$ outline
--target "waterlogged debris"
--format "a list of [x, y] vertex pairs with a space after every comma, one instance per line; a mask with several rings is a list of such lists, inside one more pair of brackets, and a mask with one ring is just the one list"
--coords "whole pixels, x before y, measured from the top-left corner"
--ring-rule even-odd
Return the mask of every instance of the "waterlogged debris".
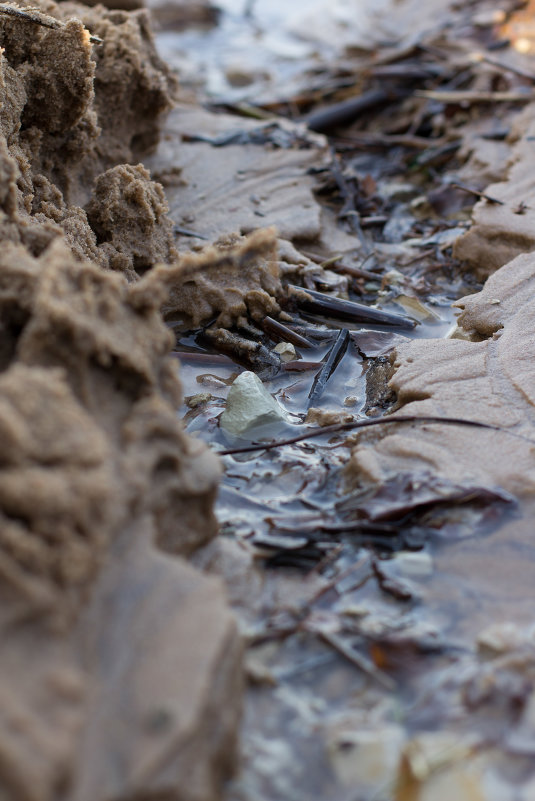
[[199, 393], [195, 395], [185, 398], [185, 402], [187, 406], [191, 409], [195, 409], [207, 403], [211, 400], [213, 396], [207, 392]]
[[282, 423], [286, 418], [285, 412], [265, 388], [256, 374], [247, 370], [236, 378], [231, 387], [227, 399], [227, 405], [220, 419], [220, 426], [233, 435], [240, 436], [258, 427], [271, 423]]
[[384, 104], [399, 96], [399, 93], [388, 92], [383, 89], [372, 89], [358, 96], [331, 105], [308, 115], [305, 121], [309, 129], [317, 132], [324, 133], [328, 132], [335, 128], [348, 124], [360, 115], [368, 110]]
[[392, 575], [389, 569], [389, 562], [385, 560], [375, 559], [372, 564], [374, 572], [381, 590], [401, 602], [414, 601], [417, 595], [412, 585], [408, 582]]
[[291, 343], [295, 346], [303, 348], [309, 348], [313, 346], [309, 341], [291, 328], [267, 315], [262, 321], [262, 327], [269, 336], [279, 341]]
[[322, 394], [329, 379], [340, 363], [347, 350], [350, 339], [349, 333], [345, 328], [339, 332], [336, 340], [324, 361], [323, 366], [314, 379], [308, 398], [307, 409], [309, 409], [318, 401]]
[[[320, 408], [311, 407], [308, 410], [306, 415], [305, 422], [309, 424], [315, 424], [321, 427], [325, 427], [334, 425], [338, 423], [344, 423], [351, 422], [354, 418], [352, 414], [344, 411], [328, 410]], [[348, 399], [346, 398], [343, 405], [349, 406], [356, 405], [358, 399], [354, 398], [354, 403], [347, 403]]]
[[281, 358], [279, 354], [271, 350], [262, 343], [242, 336], [223, 328], [213, 329], [208, 327], [199, 336], [200, 340], [207, 343], [213, 348], [224, 353], [234, 361], [254, 371], [262, 378], [270, 378], [276, 375], [281, 369]]
[[351, 301], [329, 296], [311, 289], [304, 289], [300, 287], [289, 285], [290, 293], [289, 297], [296, 302], [301, 309], [308, 312], [336, 318], [355, 323], [372, 323], [381, 325], [394, 326], [404, 329], [413, 329], [417, 322], [398, 314], [384, 311]]
[[269, 144], [277, 148], [287, 149], [294, 147], [300, 148], [310, 146], [317, 146], [317, 139], [311, 137], [304, 128], [281, 119], [274, 122], [270, 121], [256, 127], [245, 130], [232, 130], [213, 137], [196, 134], [187, 134], [183, 136], [183, 141], [198, 142], [206, 142], [215, 147], [225, 147], [229, 145], [264, 145]]
[[229, 449], [219, 452], [225, 455], [267, 450], [321, 436], [327, 433], [333, 433], [362, 428], [397, 425], [407, 423], [435, 423], [443, 425], [450, 425], [464, 427], [471, 427], [500, 432], [526, 443], [535, 444], [535, 440], [525, 436], [495, 425], [474, 420], [458, 418], [449, 418], [437, 416], [417, 416], [396, 414], [378, 419], [352, 419], [351, 421], [338, 423], [323, 428], [319, 427], [310, 427], [303, 433], [285, 439], [259, 444], [254, 444], [242, 447]]
[[486, 505], [499, 503], [509, 505], [514, 503], [514, 498], [507, 492], [498, 488], [479, 487], [453, 483], [423, 470], [419, 475], [408, 473], [398, 475], [387, 480], [380, 486], [369, 488], [351, 495], [339, 502], [337, 506], [339, 512], [357, 511], [360, 515], [373, 522], [397, 522], [406, 526], [411, 525], [420, 515], [430, 512], [443, 505], [450, 509], [460, 505]]
[[324, 630], [319, 632], [321, 639], [333, 648], [345, 658], [373, 680], [387, 690], [391, 690], [395, 689], [396, 683], [391, 677], [375, 666], [373, 662], [353, 647], [347, 639], [329, 631]]
[[[13, 17], [34, 23], [43, 27], [55, 30], [61, 29], [65, 23], [35, 9], [27, 10], [4, 3], [0, 5], [0, 14]], [[94, 35], [89, 35], [89, 41], [94, 44], [102, 44], [103, 40], [99, 37]]]
[[309, 545], [309, 540], [307, 537], [289, 536], [280, 536], [263, 534], [261, 535], [255, 536], [253, 542], [256, 547], [274, 550], [300, 550]]

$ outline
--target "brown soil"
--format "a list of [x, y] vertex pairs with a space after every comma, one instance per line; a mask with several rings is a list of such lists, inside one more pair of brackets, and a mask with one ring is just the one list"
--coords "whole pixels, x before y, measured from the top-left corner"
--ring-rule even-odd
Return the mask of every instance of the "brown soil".
[[[0, 635], [2, 643], [0, 737], [0, 796], [20, 801], [89, 800], [130, 797], [211, 798], [232, 766], [240, 699], [240, 644], [218, 582], [203, 578], [178, 559], [212, 538], [217, 530], [212, 506], [221, 468], [205, 446], [186, 437], [175, 414], [181, 391], [174, 363], [167, 356], [173, 341], [159, 310], [172, 285], [164, 267], [148, 282], [138, 281], [138, 274], [177, 257], [163, 190], [136, 161], [157, 142], [160, 116], [170, 107], [174, 81], [155, 53], [146, 11], [131, 13], [44, 1], [28, 18], [0, 15], [0, 101], [3, 111], [0, 126], [0, 310], [0, 429], [3, 446], [0, 461]], [[197, 765], [187, 788], [177, 781], [190, 762], [193, 748]], [[89, 32], [103, 41], [92, 45]], [[218, 712], [224, 697], [226, 713]]]

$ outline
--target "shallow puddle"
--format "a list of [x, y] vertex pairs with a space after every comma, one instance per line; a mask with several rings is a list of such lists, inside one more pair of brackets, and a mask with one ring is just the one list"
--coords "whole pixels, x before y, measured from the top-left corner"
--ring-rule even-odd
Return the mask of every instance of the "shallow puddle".
[[[408, 505], [396, 513], [386, 487], [372, 497], [347, 484], [348, 431], [327, 431], [321, 436], [271, 447], [304, 432], [309, 393], [337, 332], [345, 326], [352, 334], [346, 353], [325, 387], [318, 404], [324, 412], [381, 417], [395, 402], [386, 389], [390, 349], [402, 339], [438, 339], [450, 336], [456, 327], [452, 301], [479, 288], [451, 260], [449, 246], [468, 226], [462, 201], [437, 230], [436, 216], [419, 212], [426, 179], [395, 149], [385, 153], [363, 150], [346, 159], [345, 166], [367, 182], [372, 216], [386, 214], [380, 237], [356, 231], [351, 264], [378, 270], [349, 288], [349, 298], [412, 317], [418, 323], [411, 331], [359, 326], [301, 314], [300, 325], [318, 334], [311, 349], [297, 349], [291, 366], [263, 379], [264, 386], [279, 403], [286, 419], [242, 437], [231, 436], [219, 425], [232, 381], [248, 367], [205, 349], [194, 335], [176, 341], [185, 400], [181, 413], [187, 430], [220, 451], [263, 443], [267, 449], [222, 456], [224, 475], [216, 508], [222, 534], [217, 548], [198, 557], [199, 565], [223, 574], [248, 645], [246, 663], [249, 684], [242, 730], [242, 771], [226, 792], [226, 801], [309, 801], [312, 797], [334, 801], [481, 801], [530, 801], [535, 779], [535, 675], [531, 579], [535, 558], [529, 509], [519, 507], [506, 493], [486, 494], [478, 486], [464, 498], [461, 487], [436, 483], [422, 473], [434, 493], [432, 501], [416, 499], [422, 487], [394, 487]], [[227, 0], [219, 25], [208, 30], [158, 34], [161, 55], [178, 68], [184, 84], [218, 104], [265, 103], [290, 95], [306, 72], [320, 67], [337, 49], [296, 35], [283, 3], [239, 3]], [[379, 242], [374, 260], [367, 262], [365, 245]], [[292, 5], [293, 16], [312, 10], [309, 3]], [[327, 208], [331, 199], [323, 193], [319, 200]], [[299, 362], [312, 364], [300, 372]]]

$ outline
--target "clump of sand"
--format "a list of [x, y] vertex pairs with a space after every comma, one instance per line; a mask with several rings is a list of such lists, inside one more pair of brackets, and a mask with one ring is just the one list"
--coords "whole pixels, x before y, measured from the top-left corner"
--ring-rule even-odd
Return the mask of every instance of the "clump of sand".
[[[213, 799], [233, 764], [241, 695], [240, 642], [219, 583], [198, 574], [180, 559], [216, 535], [216, 523], [212, 508], [220, 472], [219, 463], [205, 445], [186, 436], [176, 415], [181, 390], [175, 365], [168, 356], [173, 340], [159, 309], [170, 288], [164, 279], [137, 280], [157, 262], [172, 262], [177, 258], [163, 190], [136, 161], [157, 141], [160, 115], [170, 106], [173, 80], [156, 55], [144, 10], [130, 13], [43, 0], [30, 19], [0, 15], [0, 241], [0, 598], [0, 644], [0, 796], [19, 801], [94, 801], [125, 798]], [[195, 768], [186, 788], [182, 778], [194, 762]], [[93, 45], [90, 33], [103, 41]]]

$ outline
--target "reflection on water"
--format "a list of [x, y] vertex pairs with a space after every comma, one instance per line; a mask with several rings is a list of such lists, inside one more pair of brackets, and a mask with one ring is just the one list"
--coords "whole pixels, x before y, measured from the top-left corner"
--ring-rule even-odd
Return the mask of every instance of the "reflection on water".
[[[216, 506], [222, 533], [214, 566], [230, 576], [229, 592], [249, 644], [246, 660], [249, 681], [243, 725], [241, 774], [228, 790], [225, 801], [432, 801], [445, 798], [466, 801], [531, 801], [535, 796], [535, 673], [532, 576], [535, 553], [529, 513], [520, 522], [515, 504], [462, 504], [445, 510], [440, 502], [396, 524], [408, 537], [394, 537], [383, 519], [383, 536], [340, 517], [347, 502], [344, 467], [349, 453], [345, 434], [327, 434], [320, 438], [250, 454], [223, 457], [225, 476]], [[284, 92], [291, 78], [325, 63], [334, 45], [312, 43], [299, 34], [299, 17], [328, 4], [274, 0], [221, 0], [221, 24], [209, 30], [158, 33], [160, 53], [180, 71], [181, 83], [220, 100], [254, 99]], [[182, 410], [188, 431], [221, 449], [237, 444], [218, 425], [232, 380], [244, 367], [205, 360], [202, 365], [185, 355], [180, 373], [187, 402]], [[367, 403], [367, 372], [371, 364], [353, 341], [321, 398], [323, 409], [361, 414]], [[303, 428], [302, 420], [315, 371], [282, 372], [264, 383], [294, 420], [254, 434], [264, 441], [287, 437]], [[464, 292], [461, 284], [437, 275], [437, 291], [425, 300], [437, 314], [408, 333], [409, 337], [446, 337], [455, 318], [450, 302]], [[400, 203], [390, 215], [386, 241], [402, 245], [413, 221], [408, 205]], [[380, 196], [389, 158], [373, 153], [361, 155], [354, 171], [376, 177]], [[321, 343], [298, 357], [317, 362], [325, 357], [330, 343]], [[374, 299], [396, 312], [395, 298], [377, 294]], [[412, 549], [397, 552], [411, 534]], [[333, 3], [330, 10], [343, 9], [357, 4]], [[383, 292], [379, 283], [369, 294]]]
[[[207, 30], [161, 31], [157, 33], [157, 43], [161, 56], [179, 71], [182, 86], [204, 91], [212, 99], [231, 101], [258, 99], [261, 94], [268, 95], [271, 89], [282, 88], [287, 80], [320, 63], [317, 45], [304, 41], [298, 34], [300, 27], [299, 18], [322, 2], [311, 3], [307, 0], [297, 0], [290, 5], [282, 0], [249, 2], [245, 0], [220, 0], [217, 5], [222, 9], [219, 25]], [[327, 58], [333, 49], [323, 46], [321, 56]]]

